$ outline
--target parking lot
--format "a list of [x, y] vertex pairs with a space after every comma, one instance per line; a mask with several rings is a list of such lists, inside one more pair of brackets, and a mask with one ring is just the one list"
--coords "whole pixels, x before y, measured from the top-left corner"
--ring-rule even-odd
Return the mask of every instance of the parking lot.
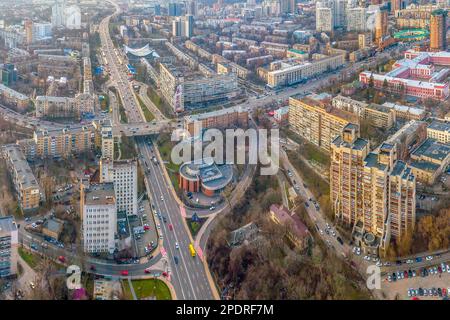
[[[431, 271], [430, 273], [430, 268], [436, 270], [439, 266], [435, 266], [427, 268], [427, 276], [423, 276], [422, 269], [414, 270], [417, 276], [409, 277], [402, 277], [394, 281], [389, 282], [386, 275], [383, 279], [382, 284], [382, 289], [386, 294], [388, 299], [404, 299], [409, 300], [415, 297], [424, 300], [440, 300], [444, 298], [444, 296], [450, 297], [448, 291], [450, 288], [450, 272], [444, 271], [442, 273]], [[441, 297], [438, 292], [438, 291], [439, 287], [441, 290]], [[404, 273], [403, 269], [398, 271], [400, 271]], [[414, 289], [413, 293], [410, 289]], [[430, 294], [430, 289], [432, 289]]]
[[140, 203], [138, 210], [138, 214], [135, 218], [131, 217], [129, 219], [131, 231], [133, 232], [135, 243], [136, 256], [141, 257], [145, 256], [150, 255], [153, 250], [157, 245], [157, 241], [158, 237], [155, 224], [149, 202], [148, 200], [145, 200]]

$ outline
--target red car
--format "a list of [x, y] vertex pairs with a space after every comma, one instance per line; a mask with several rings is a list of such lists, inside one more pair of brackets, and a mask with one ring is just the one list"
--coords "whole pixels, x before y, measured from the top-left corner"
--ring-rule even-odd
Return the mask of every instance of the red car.
[[172, 224], [169, 224], [169, 230], [172, 231], [173, 231], [173, 227]]
[[168, 276], [168, 273], [164, 271], [162, 274], [165, 278], [166, 277]]
[[149, 274], [150, 272], [150, 270], [148, 269], [144, 269], [144, 273]]
[[145, 226], [142, 228], [146, 231], [150, 229], [150, 227], [149, 226]]
[[128, 276], [129, 274], [128, 270], [122, 270], [121, 273], [122, 276]]
[[65, 263], [66, 261], [65, 257], [63, 256], [59, 256], [58, 259], [61, 263]]

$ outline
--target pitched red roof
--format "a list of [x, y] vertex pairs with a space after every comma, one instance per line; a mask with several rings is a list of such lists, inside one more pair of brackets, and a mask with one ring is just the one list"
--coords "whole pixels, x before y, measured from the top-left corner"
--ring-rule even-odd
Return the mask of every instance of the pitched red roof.
[[309, 231], [306, 226], [295, 213], [290, 212], [287, 208], [273, 204], [270, 207], [270, 211], [274, 213], [274, 214], [278, 219], [281, 223], [291, 225], [294, 233], [298, 236], [303, 237], [309, 235]]

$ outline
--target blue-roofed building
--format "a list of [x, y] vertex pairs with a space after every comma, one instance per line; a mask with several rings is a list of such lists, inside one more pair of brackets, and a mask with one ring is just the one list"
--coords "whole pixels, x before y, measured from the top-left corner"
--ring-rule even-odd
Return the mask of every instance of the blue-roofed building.
[[428, 125], [427, 130], [427, 137], [430, 138], [436, 139], [438, 141], [442, 143], [450, 144], [450, 121], [443, 121], [435, 119]]
[[418, 180], [427, 184], [433, 184], [441, 173], [446, 170], [450, 163], [450, 145], [448, 144], [441, 143], [434, 139], [428, 138], [419, 145], [411, 154], [411, 167]]

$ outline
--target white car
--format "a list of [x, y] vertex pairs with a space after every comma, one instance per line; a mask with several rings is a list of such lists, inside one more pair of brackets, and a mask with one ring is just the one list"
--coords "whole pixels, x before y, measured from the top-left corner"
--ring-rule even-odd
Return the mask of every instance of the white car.
[[426, 260], [429, 261], [433, 260], [433, 256], [428, 256], [427, 255]]
[[175, 244], [175, 248], [178, 249], [179, 249], [179, 245], [177, 241]]
[[161, 201], [164, 201], [164, 199], [162, 195], [161, 194], [161, 198], [160, 196]]
[[414, 261], [410, 259], [409, 258], [406, 262], [407, 264], [411, 264], [415, 262]]

